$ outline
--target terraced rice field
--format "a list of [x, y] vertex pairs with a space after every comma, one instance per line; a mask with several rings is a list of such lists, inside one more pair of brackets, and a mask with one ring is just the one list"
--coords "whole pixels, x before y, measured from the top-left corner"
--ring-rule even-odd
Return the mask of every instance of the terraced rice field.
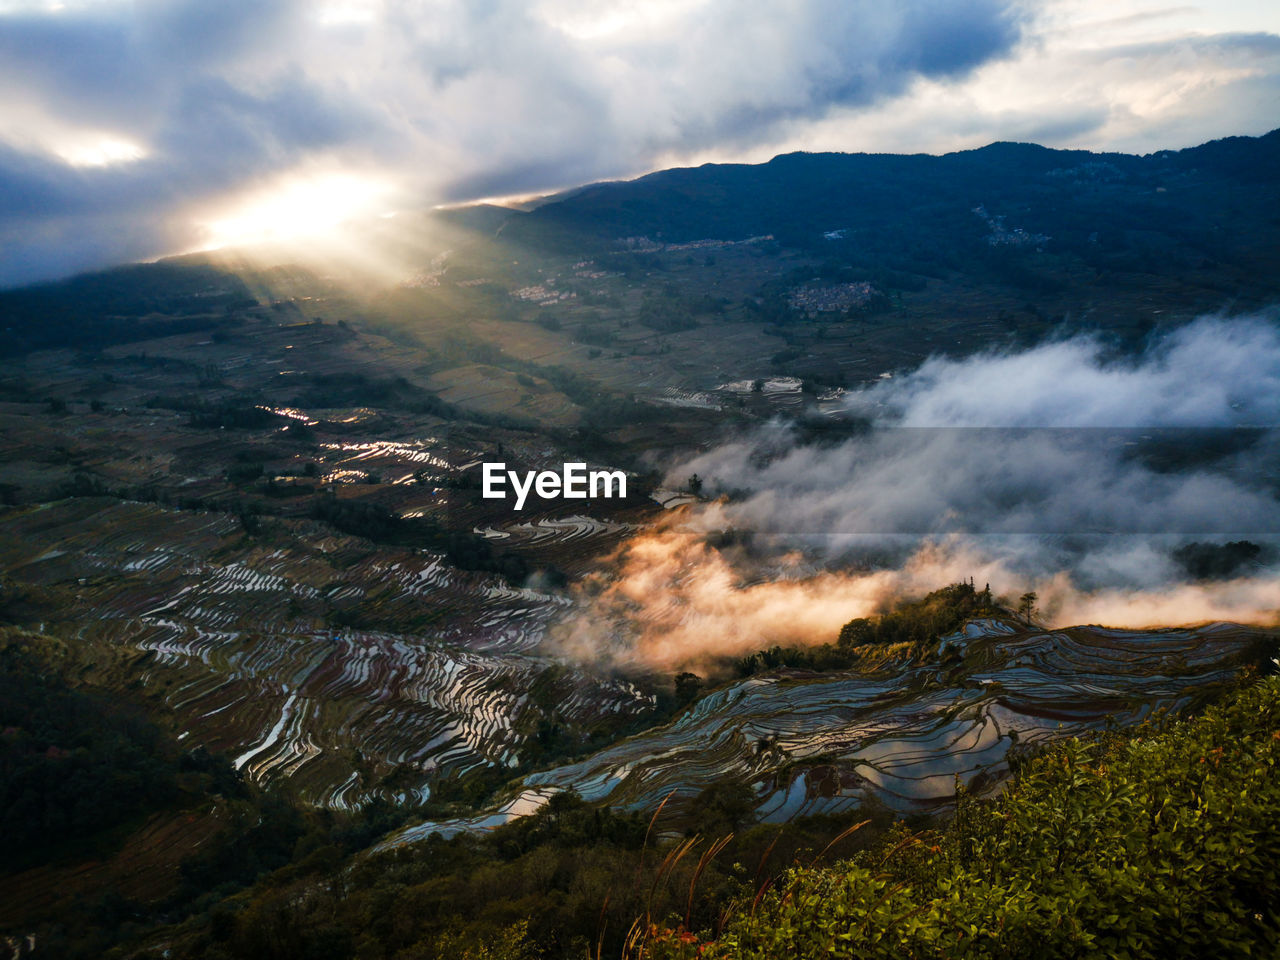
[[639, 529], [634, 524], [596, 519], [580, 515], [561, 518], [548, 518], [504, 524], [500, 527], [488, 526], [475, 530], [487, 539], [502, 542], [536, 544], [567, 544], [596, 538], [603, 534], [625, 533]]
[[[118, 689], [135, 685], [166, 706], [183, 744], [221, 750], [252, 780], [286, 782], [310, 803], [346, 809], [378, 796], [407, 804], [425, 800], [436, 780], [482, 768], [515, 769], [541, 723], [551, 715], [577, 736], [649, 711], [654, 701], [624, 679], [563, 668], [539, 651], [549, 627], [571, 604], [564, 593], [459, 570], [429, 551], [379, 547], [304, 518], [275, 518], [276, 535], [246, 537], [236, 517], [107, 498], [83, 497], [13, 508], [0, 515], [0, 568], [17, 581], [50, 593], [60, 614], [48, 631], [82, 642], [94, 678]], [[1131, 634], [1084, 627], [1049, 634], [990, 620], [945, 641], [954, 661], [944, 666], [904, 662], [865, 673], [759, 676], [718, 689], [664, 728], [618, 743], [582, 761], [529, 775], [505, 804], [470, 820], [413, 827], [401, 840], [438, 830], [481, 829], [534, 809], [555, 791], [574, 788], [590, 801], [647, 809], [672, 793], [672, 810], [715, 781], [729, 777], [751, 785], [765, 820], [841, 811], [869, 801], [901, 810], [927, 810], [949, 802], [957, 778], [980, 787], [999, 781], [1008, 753], [1054, 736], [1142, 718], [1161, 707], [1175, 707], [1230, 677], [1251, 633], [1228, 626]], [[642, 514], [565, 515], [544, 511], [501, 520], [477, 512], [474, 531], [496, 545], [571, 571], [586, 569], [645, 522]], [[424, 435], [416, 439], [329, 442], [324, 461], [334, 469], [372, 470], [401, 483], [381, 484], [401, 505], [442, 492], [413, 478], [418, 469], [443, 474], [466, 467], [468, 450]], [[690, 499], [679, 491], [655, 491], [650, 515]]]
[[[88, 652], [90, 674], [108, 685], [136, 685], [169, 708], [182, 743], [224, 751], [256, 782], [286, 781], [312, 803], [346, 809], [376, 796], [410, 804], [427, 798], [436, 779], [481, 768], [513, 769], [549, 710], [580, 735], [649, 710], [654, 701], [624, 679], [560, 668], [538, 650], [549, 626], [571, 603], [564, 594], [458, 570], [431, 552], [378, 547], [306, 520], [280, 520], [288, 535], [267, 540], [245, 537], [234, 517], [105, 498], [76, 498], [9, 510], [0, 519], [0, 565], [9, 576], [60, 597], [62, 613], [49, 631], [78, 638]], [[1252, 633], [1228, 625], [1142, 634], [1081, 627], [1047, 634], [988, 620], [943, 642], [952, 652], [950, 665], [907, 663], [863, 673], [758, 676], [717, 690], [663, 729], [616, 744], [583, 761], [532, 774], [507, 805], [466, 822], [424, 825], [404, 835], [484, 827], [530, 810], [556, 790], [574, 788], [589, 800], [636, 808], [652, 807], [673, 791], [673, 809], [719, 778], [750, 783], [766, 820], [844, 810], [870, 800], [899, 810], [930, 809], [951, 799], [956, 778], [982, 786], [999, 780], [1009, 752], [1054, 736], [1142, 718], [1161, 707], [1176, 707], [1231, 676]], [[581, 566], [636, 529], [630, 519], [537, 515], [476, 528], [486, 539]], [[428, 444], [344, 448], [343, 456], [437, 465]], [[377, 622], [335, 629], [326, 625], [345, 609]], [[659, 490], [655, 497], [669, 507], [684, 496]]]
[[[494, 576], [462, 572], [427, 551], [383, 549], [305, 521], [287, 521], [293, 535], [269, 546], [243, 536], [234, 517], [103, 498], [79, 498], [9, 511], [0, 520], [0, 567], [26, 584], [61, 592], [67, 602], [50, 632], [77, 638], [90, 653], [92, 675], [111, 686], [136, 684], [168, 706], [183, 744], [226, 751], [238, 768], [257, 782], [286, 780], [312, 803], [340, 808], [361, 804], [374, 795], [401, 802], [425, 800], [435, 779], [485, 766], [513, 767], [550, 702], [564, 725], [587, 732], [605, 718], [629, 716], [652, 707], [653, 699], [625, 680], [560, 669], [532, 651], [569, 600], [561, 594], [511, 586]], [[491, 531], [502, 538], [548, 548], [593, 552], [628, 525], [577, 516], [526, 521]], [[371, 615], [387, 628], [326, 628], [334, 609]]]
[[1136, 723], [1163, 709], [1181, 709], [1234, 677], [1256, 633], [1230, 624], [1214, 624], [1196, 629], [1141, 632], [1079, 627], [1043, 633], [1010, 621], [976, 621], [943, 641], [944, 663], [899, 662], [871, 671], [816, 675], [790, 671], [733, 682], [703, 698], [666, 727], [617, 743], [584, 760], [527, 776], [517, 797], [484, 817], [420, 824], [389, 838], [385, 846], [411, 842], [431, 833], [483, 829], [533, 808], [557, 790], [575, 789], [587, 800], [630, 809], [652, 809], [670, 795], [669, 810], [677, 810], [704, 788], [725, 778], [749, 784], [757, 797], [757, 814], [768, 823], [804, 815], [840, 813], [870, 802], [902, 812], [928, 812], [952, 802], [957, 781], [983, 791], [996, 788], [1008, 770], [1009, 754], [1044, 741], [1117, 723]]

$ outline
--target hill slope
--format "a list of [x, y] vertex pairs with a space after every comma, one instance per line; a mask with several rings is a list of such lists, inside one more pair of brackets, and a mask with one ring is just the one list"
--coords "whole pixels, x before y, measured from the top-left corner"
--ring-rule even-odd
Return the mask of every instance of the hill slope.
[[1035, 759], [997, 802], [967, 801], [947, 831], [891, 835], [882, 848], [827, 868], [794, 870], [755, 906], [740, 906], [712, 946], [683, 931], [658, 930], [649, 955], [661, 958], [994, 957], [1139, 957], [1272, 955], [1280, 938], [1280, 902], [1275, 891], [1280, 843], [1273, 827], [1280, 810], [1280, 786], [1274, 774], [1280, 752], [1280, 679], [1271, 676], [1195, 718], [1159, 730], [1143, 729], [1094, 742], [1069, 740]]

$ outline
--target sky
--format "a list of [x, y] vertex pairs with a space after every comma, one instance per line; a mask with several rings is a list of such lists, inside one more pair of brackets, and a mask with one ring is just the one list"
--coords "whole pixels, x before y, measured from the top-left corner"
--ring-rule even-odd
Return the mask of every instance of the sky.
[[595, 180], [631, 177], [669, 166], [732, 161], [759, 162], [792, 150], [943, 152], [1009, 139], [1066, 147], [1146, 153], [1232, 135], [1259, 135], [1280, 125], [1280, 5], [1269, 0], [1226, 0], [1184, 7], [1140, 0], [620, 0], [415, 0], [0, 0], [0, 285], [9, 286], [133, 260], [240, 244], [320, 235], [354, 219], [473, 200], [545, 193]]

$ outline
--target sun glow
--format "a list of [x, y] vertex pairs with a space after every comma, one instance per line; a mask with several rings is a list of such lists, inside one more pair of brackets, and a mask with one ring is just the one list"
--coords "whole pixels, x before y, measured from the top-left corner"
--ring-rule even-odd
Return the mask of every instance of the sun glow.
[[148, 153], [141, 145], [116, 137], [109, 136], [96, 139], [84, 139], [64, 145], [56, 149], [57, 155], [69, 165], [80, 168], [93, 167], [102, 167], [142, 160]]
[[385, 214], [390, 195], [389, 185], [379, 179], [347, 174], [292, 178], [284, 183], [243, 198], [227, 212], [196, 220], [203, 237], [201, 249], [209, 250], [263, 243], [313, 244], [332, 236], [343, 224], [355, 219]]

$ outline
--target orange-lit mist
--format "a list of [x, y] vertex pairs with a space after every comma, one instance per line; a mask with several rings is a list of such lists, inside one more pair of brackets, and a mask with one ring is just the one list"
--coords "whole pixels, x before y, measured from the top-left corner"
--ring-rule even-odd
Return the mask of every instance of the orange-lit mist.
[[714, 673], [724, 668], [724, 660], [777, 645], [809, 646], [834, 641], [842, 625], [857, 617], [872, 617], [903, 601], [972, 576], [979, 586], [989, 582], [996, 595], [1014, 598], [1027, 591], [1038, 592], [1040, 621], [1047, 627], [1092, 624], [1132, 629], [1190, 625], [1219, 620], [1266, 626], [1280, 622], [1280, 581], [1273, 577], [1242, 578], [1223, 582], [1176, 585], [1141, 591], [1102, 590], [1091, 592], [1075, 588], [1066, 572], [1044, 579], [1021, 578], [956, 537], [924, 544], [900, 568], [869, 571], [810, 572], [797, 554], [774, 562], [772, 578], [756, 583], [723, 552], [669, 522], [626, 543], [612, 557], [615, 573], [588, 580], [582, 591], [578, 614], [557, 627], [551, 639], [561, 654], [576, 661], [665, 670], [689, 669]]
[[1102, 590], [1086, 593], [1072, 588], [1062, 573], [1038, 587], [1046, 611], [1057, 625], [1090, 623], [1116, 627], [1136, 628], [1189, 625], [1221, 620], [1261, 626], [1272, 626], [1280, 622], [1280, 582], [1274, 577], [1245, 577], [1224, 581], [1175, 585], [1139, 591]]

